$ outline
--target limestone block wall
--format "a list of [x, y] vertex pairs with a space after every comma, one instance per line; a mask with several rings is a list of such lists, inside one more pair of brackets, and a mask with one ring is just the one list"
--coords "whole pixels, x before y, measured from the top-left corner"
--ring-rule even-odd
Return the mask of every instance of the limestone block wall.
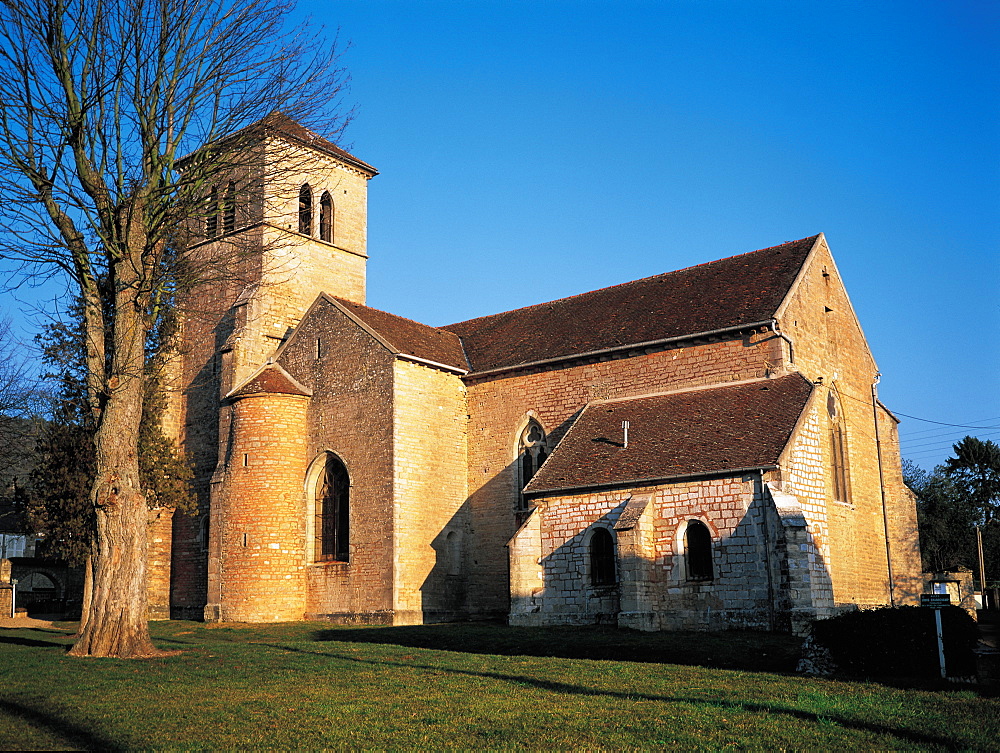
[[[808, 508], [826, 506], [825, 529], [816, 532], [827, 548], [823, 554], [832, 575], [834, 601], [839, 605], [874, 605], [890, 603], [889, 563], [886, 554], [886, 535], [899, 563], [892, 569], [903, 590], [915, 597], [919, 590], [919, 567], [913, 553], [916, 549], [913, 502], [902, 491], [899, 455], [891, 420], [877, 404], [873, 390], [878, 370], [827, 245], [818, 246], [788, 300], [778, 314], [782, 331], [794, 341], [795, 367], [826, 390], [826, 405], [816, 404], [814, 472], [825, 477], [825, 488], [820, 496], [815, 487], [792, 492], [809, 496]], [[846, 462], [847, 499], [835, 499], [832, 470], [835, 463], [832, 434], [835, 420], [843, 427]], [[888, 532], [883, 514], [883, 488], [889, 521]], [[810, 521], [819, 521], [818, 513], [811, 513]], [[836, 419], [827, 406], [836, 405]]]
[[[394, 357], [381, 344], [331, 304], [321, 299], [278, 355], [278, 362], [296, 379], [313, 390], [305, 435], [307, 457], [314, 462], [326, 452], [334, 452], [346, 466], [350, 479], [350, 554], [348, 562], [317, 562], [309, 551], [304, 554], [308, 589], [306, 617], [341, 622], [391, 623], [393, 619], [393, 511], [394, 439], [393, 435]], [[307, 494], [306, 519], [312, 514]], [[306, 483], [304, 473], [299, 485]]]
[[[511, 624], [578, 624], [609, 622], [645, 630], [679, 629], [778, 628], [787, 622], [787, 597], [782, 591], [782, 562], [776, 544], [783, 535], [772, 506], [763, 494], [759, 475], [698, 480], [646, 488], [544, 498], [509, 545], [512, 577]], [[592, 586], [589, 570], [590, 535], [598, 525], [613, 531], [630, 496], [651, 493], [652, 501], [632, 528], [617, 531], [618, 586]], [[714, 577], [710, 580], [692, 580], [685, 571], [683, 533], [690, 520], [702, 521], [712, 533]]]
[[210, 615], [226, 621], [267, 622], [303, 619], [306, 609], [305, 545], [305, 510], [303, 483], [307, 467], [307, 413], [309, 398], [297, 395], [261, 393], [242, 397], [234, 402], [231, 444], [227, 454], [224, 487], [213, 506], [210, 552], [217, 571], [209, 589], [210, 599], [217, 596], [217, 605], [209, 602]]
[[453, 620], [467, 616], [466, 603], [468, 581], [466, 559], [477, 556], [475, 551], [470, 552], [471, 534], [465, 503], [467, 496], [466, 473], [467, 469], [466, 442], [467, 410], [464, 385], [457, 374], [397, 358], [394, 367], [394, 405], [393, 424], [394, 470], [393, 474], [394, 536], [394, 624], [403, 624]]
[[469, 413], [469, 472], [470, 510], [478, 555], [470, 573], [470, 593], [477, 594], [470, 608], [485, 615], [506, 614], [508, 607], [506, 543], [517, 528], [514, 510], [518, 494], [516, 466], [517, 434], [530, 410], [549, 435], [550, 450], [567, 430], [570, 421], [588, 401], [649, 393], [704, 384], [762, 377], [782, 363], [782, 342], [771, 334], [759, 334], [695, 346], [655, 351], [590, 363], [576, 363], [543, 371], [518, 372], [483, 378], [467, 377]]

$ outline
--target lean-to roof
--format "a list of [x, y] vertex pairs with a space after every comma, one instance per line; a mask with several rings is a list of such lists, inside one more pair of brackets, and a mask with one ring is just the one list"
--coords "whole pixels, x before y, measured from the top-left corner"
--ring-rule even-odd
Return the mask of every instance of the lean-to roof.
[[[813, 385], [800, 374], [702, 389], [588, 404], [524, 491], [537, 494], [614, 485], [634, 485], [678, 478], [774, 467], [787, 444], [812, 392]], [[629, 421], [628, 445], [624, 447], [622, 421]]]

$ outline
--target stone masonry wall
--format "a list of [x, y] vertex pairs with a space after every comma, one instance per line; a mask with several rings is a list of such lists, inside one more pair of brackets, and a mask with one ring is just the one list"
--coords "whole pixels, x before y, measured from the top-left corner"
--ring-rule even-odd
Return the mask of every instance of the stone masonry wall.
[[[740, 476], [692, 481], [624, 491], [612, 491], [542, 499], [512, 543], [512, 570], [516, 576], [511, 624], [572, 624], [610, 622], [648, 630], [675, 629], [774, 628], [781, 567], [775, 552], [775, 517], [763, 497], [758, 476]], [[590, 585], [589, 560], [590, 535], [597, 526], [613, 529], [630, 495], [650, 493], [654, 496], [634, 529], [617, 532], [619, 587]], [[691, 519], [704, 523], [712, 533], [714, 578], [707, 581], [690, 580], [685, 573], [682, 532]], [[531, 555], [537, 550], [536, 569], [531, 573]]]
[[213, 510], [210, 548], [218, 568], [218, 618], [226, 621], [269, 622], [302, 619], [306, 608], [304, 505], [303, 482], [308, 462], [306, 420], [309, 399], [298, 395], [256, 394], [235, 401], [231, 444], [225, 460], [224, 488]]
[[[875, 420], [881, 409], [874, 407], [872, 386], [878, 372], [828, 248], [822, 244], [808, 264], [779, 319], [782, 330], [794, 341], [795, 366], [809, 379], [822, 385], [816, 402], [811, 474], [825, 482], [821, 492], [811, 480], [807, 488], [791, 487], [785, 490], [808, 499], [805, 503], [832, 580], [834, 601], [838, 605], [872, 605], [889, 603], [890, 597], [882, 489], [884, 480], [890, 544], [900, 560], [892, 566], [905, 592], [919, 587], [915, 533], [912, 501], [903, 492], [894, 432], [880, 417], [879, 446], [876, 442]], [[833, 404], [845, 433], [848, 499], [835, 501], [833, 486], [833, 417], [826, 405]], [[909, 597], [898, 589], [895, 597], [905, 601]]]
[[486, 615], [506, 613], [508, 606], [506, 543], [517, 528], [514, 510], [518, 493], [515, 460], [519, 430], [530, 411], [541, 423], [549, 437], [550, 451], [566, 430], [570, 421], [588, 401], [645, 394], [720, 382], [762, 377], [781, 366], [781, 341], [770, 334], [759, 334], [720, 342], [648, 352], [626, 358], [610, 358], [594, 363], [569, 365], [531, 373], [519, 372], [479, 379], [467, 378], [469, 411], [469, 470], [470, 512], [477, 553], [470, 575], [470, 592], [475, 595], [471, 610]]
[[465, 503], [467, 496], [466, 474], [467, 468], [466, 446], [467, 410], [464, 385], [457, 374], [397, 358], [394, 368], [394, 538], [395, 624], [447, 621], [466, 617], [467, 571], [465, 562], [470, 539]]
[[[278, 362], [297, 380], [312, 389], [306, 435], [308, 457], [314, 462], [328, 451], [335, 453], [346, 466], [350, 479], [350, 562], [317, 562], [307, 554], [308, 618], [344, 622], [391, 623], [393, 618], [393, 355], [331, 303], [321, 299], [279, 355]], [[311, 495], [307, 495], [306, 518], [311, 517]]]

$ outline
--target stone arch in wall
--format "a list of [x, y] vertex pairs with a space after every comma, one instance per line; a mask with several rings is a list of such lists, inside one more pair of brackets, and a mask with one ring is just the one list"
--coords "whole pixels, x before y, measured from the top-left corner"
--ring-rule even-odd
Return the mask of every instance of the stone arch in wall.
[[306, 505], [306, 538], [305, 545], [306, 559], [308, 563], [338, 562], [345, 563], [350, 560], [351, 519], [353, 507], [351, 503], [351, 474], [344, 460], [332, 450], [326, 450], [317, 454], [307, 470], [304, 489]]
[[523, 492], [524, 488], [544, 462], [550, 452], [548, 441], [548, 434], [534, 411], [528, 411], [519, 423], [514, 436], [513, 451], [516, 491], [515, 513], [518, 525], [524, 520], [529, 511], [529, 503]]
[[598, 524], [593, 526], [587, 531], [584, 541], [585, 560], [584, 565], [585, 573], [584, 584], [594, 588], [614, 587], [619, 583], [618, 564], [618, 544], [615, 532], [612, 527]]
[[[692, 515], [684, 519], [676, 528], [674, 538], [674, 545], [677, 580], [682, 583], [703, 582], [711, 581], [718, 569], [715, 561], [719, 543], [719, 533], [705, 515]], [[704, 551], [691, 552], [689, 530], [693, 523], [695, 527], [692, 531], [699, 531], [693, 536], [698, 537], [704, 533], [708, 534], [708, 560], [706, 565], [704, 558]], [[690, 562], [692, 553], [696, 559], [695, 563]], [[696, 545], [705, 543], [696, 539]]]

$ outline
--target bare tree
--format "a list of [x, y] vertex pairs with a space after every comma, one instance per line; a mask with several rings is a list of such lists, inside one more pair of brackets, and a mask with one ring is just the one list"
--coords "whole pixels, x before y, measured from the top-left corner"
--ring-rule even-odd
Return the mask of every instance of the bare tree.
[[9, 319], [0, 315], [0, 499], [11, 490], [10, 485], [23, 482], [27, 474], [35, 434], [34, 420], [38, 415], [43, 401], [29, 367], [24, 345], [14, 335]]
[[97, 515], [97, 552], [94, 563], [94, 595], [89, 618], [71, 655], [137, 657], [157, 654], [149, 638], [146, 611], [146, 505], [139, 477], [137, 440], [150, 364], [163, 360], [149, 346], [174, 301], [228, 265], [221, 255], [238, 251], [224, 243], [201, 244], [197, 253], [189, 253], [186, 232], [218, 209], [205, 199], [212, 185], [236, 175], [251, 175], [244, 164], [263, 137], [267, 115], [278, 110], [334, 139], [346, 122], [338, 112], [345, 78], [333, 44], [320, 43], [306, 27], [287, 33], [282, 24], [290, 7], [277, 0], [35, 0], [31, 3], [0, 0], [0, 227], [4, 233], [0, 254], [19, 264], [20, 280], [58, 273], [68, 278], [81, 302], [86, 342], [86, 382], [89, 407], [94, 417], [96, 479], [90, 496]]

